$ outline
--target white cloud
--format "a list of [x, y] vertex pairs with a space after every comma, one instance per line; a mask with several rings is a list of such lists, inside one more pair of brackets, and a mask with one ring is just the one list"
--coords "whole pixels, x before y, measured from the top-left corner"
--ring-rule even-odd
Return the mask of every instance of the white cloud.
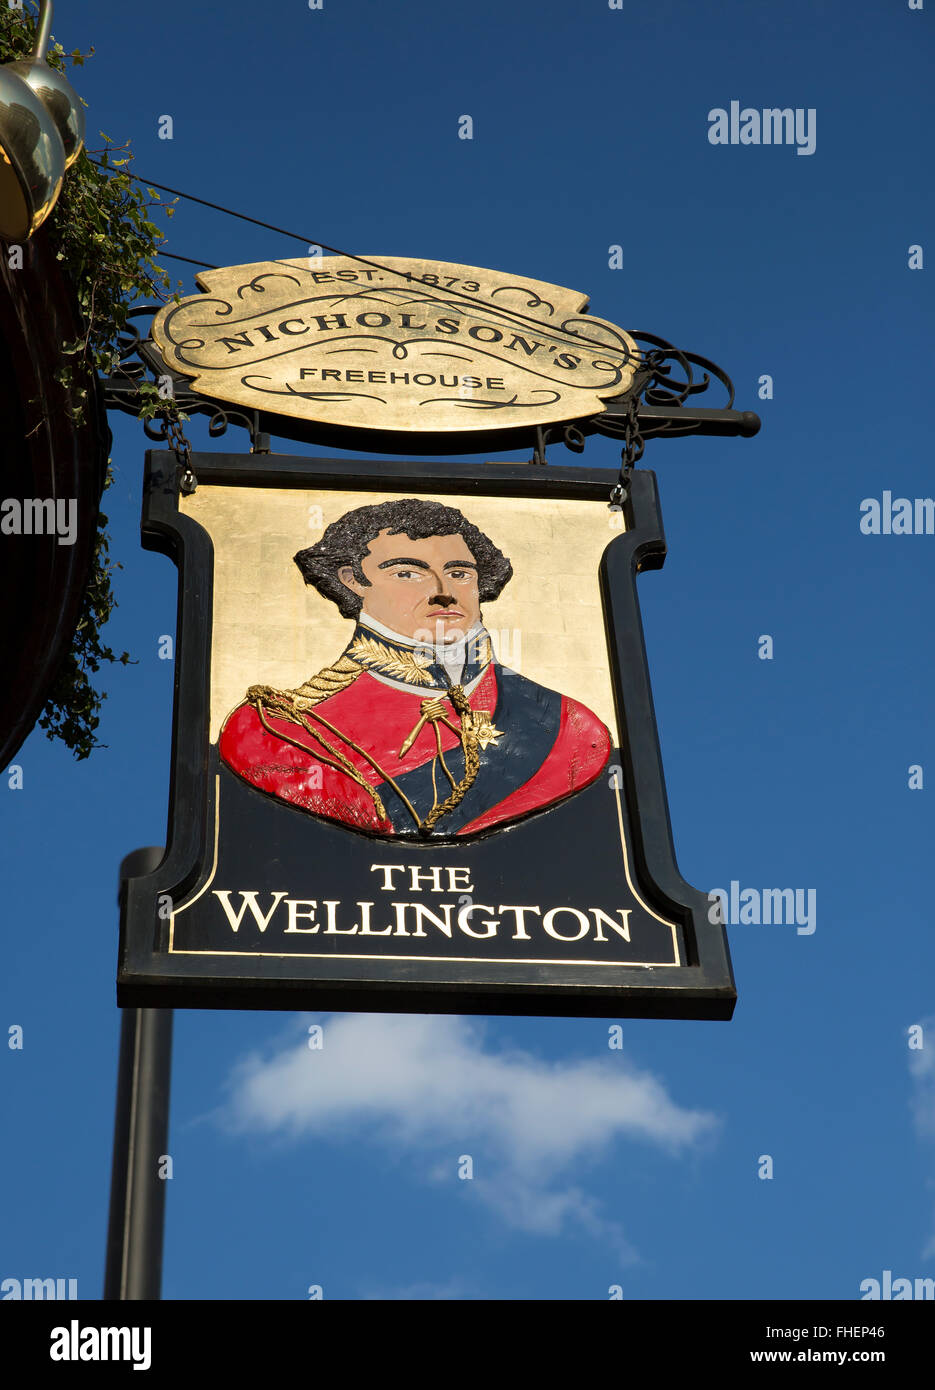
[[935, 1015], [921, 1020], [921, 1047], [909, 1049], [909, 1067], [914, 1083], [912, 1101], [912, 1108], [916, 1126], [921, 1134], [935, 1138]]
[[385, 1286], [370, 1287], [363, 1294], [364, 1299], [376, 1301], [463, 1301], [480, 1297], [458, 1278], [453, 1278], [442, 1283], [419, 1282], [400, 1288]]
[[232, 1070], [224, 1118], [235, 1130], [290, 1135], [367, 1136], [371, 1141], [422, 1154], [435, 1178], [455, 1179], [458, 1156], [471, 1154], [475, 1171], [469, 1189], [514, 1228], [553, 1236], [574, 1225], [610, 1242], [620, 1258], [635, 1258], [619, 1226], [602, 1217], [599, 1204], [568, 1179], [569, 1173], [602, 1156], [613, 1142], [623, 1138], [648, 1143], [676, 1155], [706, 1139], [717, 1125], [712, 1113], [679, 1107], [659, 1080], [629, 1064], [622, 1053], [555, 1064], [521, 1050], [487, 1047], [482, 1024], [455, 1016], [339, 1014], [324, 1019], [324, 1046], [318, 1051], [307, 1047], [308, 1020], [290, 1025], [290, 1038], [269, 1056], [250, 1055]]

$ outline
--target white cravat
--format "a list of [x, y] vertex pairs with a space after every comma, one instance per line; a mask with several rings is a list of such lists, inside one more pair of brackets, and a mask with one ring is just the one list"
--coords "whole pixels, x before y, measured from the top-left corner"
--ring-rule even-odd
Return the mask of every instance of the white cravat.
[[414, 638], [397, 633], [362, 610], [358, 616], [358, 622], [394, 643], [427, 653], [431, 652], [434, 661], [443, 666], [453, 684], [458, 684], [465, 665], [468, 644], [484, 629], [483, 623], [479, 621], [474, 624], [464, 637], [452, 643], [430, 644], [418, 641]]

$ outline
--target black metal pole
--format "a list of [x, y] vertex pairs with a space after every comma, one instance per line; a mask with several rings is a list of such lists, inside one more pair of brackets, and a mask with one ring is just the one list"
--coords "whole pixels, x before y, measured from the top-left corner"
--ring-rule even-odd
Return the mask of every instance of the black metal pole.
[[[173, 1011], [169, 1009], [123, 1009], [117, 1087], [110, 1208], [103, 1298], [107, 1300], [158, 1300], [161, 1296], [161, 1284], [166, 1180], [171, 1170], [168, 1149]], [[120, 881], [153, 872], [165, 856], [162, 848], [144, 848], [124, 857], [120, 867]]]

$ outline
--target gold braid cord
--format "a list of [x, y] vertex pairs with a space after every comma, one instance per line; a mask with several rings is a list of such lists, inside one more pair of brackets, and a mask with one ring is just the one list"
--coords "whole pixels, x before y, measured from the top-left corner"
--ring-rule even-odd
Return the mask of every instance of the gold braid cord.
[[[343, 655], [333, 666], [324, 669], [301, 686], [291, 691], [284, 691], [265, 685], [253, 685], [247, 690], [246, 701], [254, 706], [264, 730], [307, 753], [313, 753], [329, 766], [345, 773], [368, 793], [381, 820], [388, 819], [384, 805], [377, 791], [340, 750], [332, 745], [310, 721], [314, 720], [342, 739], [368, 762], [397, 793], [410, 813], [420, 833], [429, 836], [440, 818], [454, 810], [461, 802], [476, 778], [480, 765], [478, 731], [483, 721], [477, 719], [460, 685], [452, 686], [447, 693], [461, 719], [460, 735], [465, 761], [465, 776], [455, 785], [442, 758], [442, 764], [453, 790], [443, 803], [435, 806], [423, 820], [392, 777], [360, 746], [313, 711], [313, 706], [344, 689], [362, 673], [361, 664]], [[300, 741], [272, 728], [266, 720], [266, 713], [299, 726], [328, 751], [332, 758], [324, 757]]]
[[460, 803], [474, 782], [479, 769], [478, 734], [473, 711], [460, 685], [454, 685], [447, 691], [451, 701], [461, 718], [461, 738], [465, 761], [465, 775], [442, 804], [434, 808], [419, 825], [420, 833], [428, 837], [439, 819], [455, 809]]
[[[377, 791], [362, 775], [349, 759], [330, 743], [317, 729], [313, 728], [306, 714], [297, 707], [294, 692], [283, 692], [267, 686], [253, 686], [248, 689], [247, 700], [256, 708], [261, 724], [268, 733], [289, 743], [307, 753], [312, 753], [329, 766], [344, 772], [367, 791], [381, 820], [388, 819], [383, 803]], [[267, 710], [270, 715], [298, 724], [332, 755], [333, 761], [286, 734], [271, 727], [266, 717]], [[363, 753], [351, 740], [346, 739], [350, 746]], [[322, 720], [330, 730], [331, 725]]]

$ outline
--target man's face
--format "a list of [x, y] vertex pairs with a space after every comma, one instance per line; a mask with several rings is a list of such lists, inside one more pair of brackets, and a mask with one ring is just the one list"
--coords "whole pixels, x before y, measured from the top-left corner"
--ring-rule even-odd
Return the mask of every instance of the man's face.
[[360, 566], [371, 587], [359, 584], [350, 565], [341, 568], [337, 574], [342, 582], [363, 600], [364, 607], [370, 616], [401, 635], [434, 645], [461, 640], [480, 617], [477, 564], [461, 535], [444, 535], [415, 540], [383, 530], [370, 544]]

